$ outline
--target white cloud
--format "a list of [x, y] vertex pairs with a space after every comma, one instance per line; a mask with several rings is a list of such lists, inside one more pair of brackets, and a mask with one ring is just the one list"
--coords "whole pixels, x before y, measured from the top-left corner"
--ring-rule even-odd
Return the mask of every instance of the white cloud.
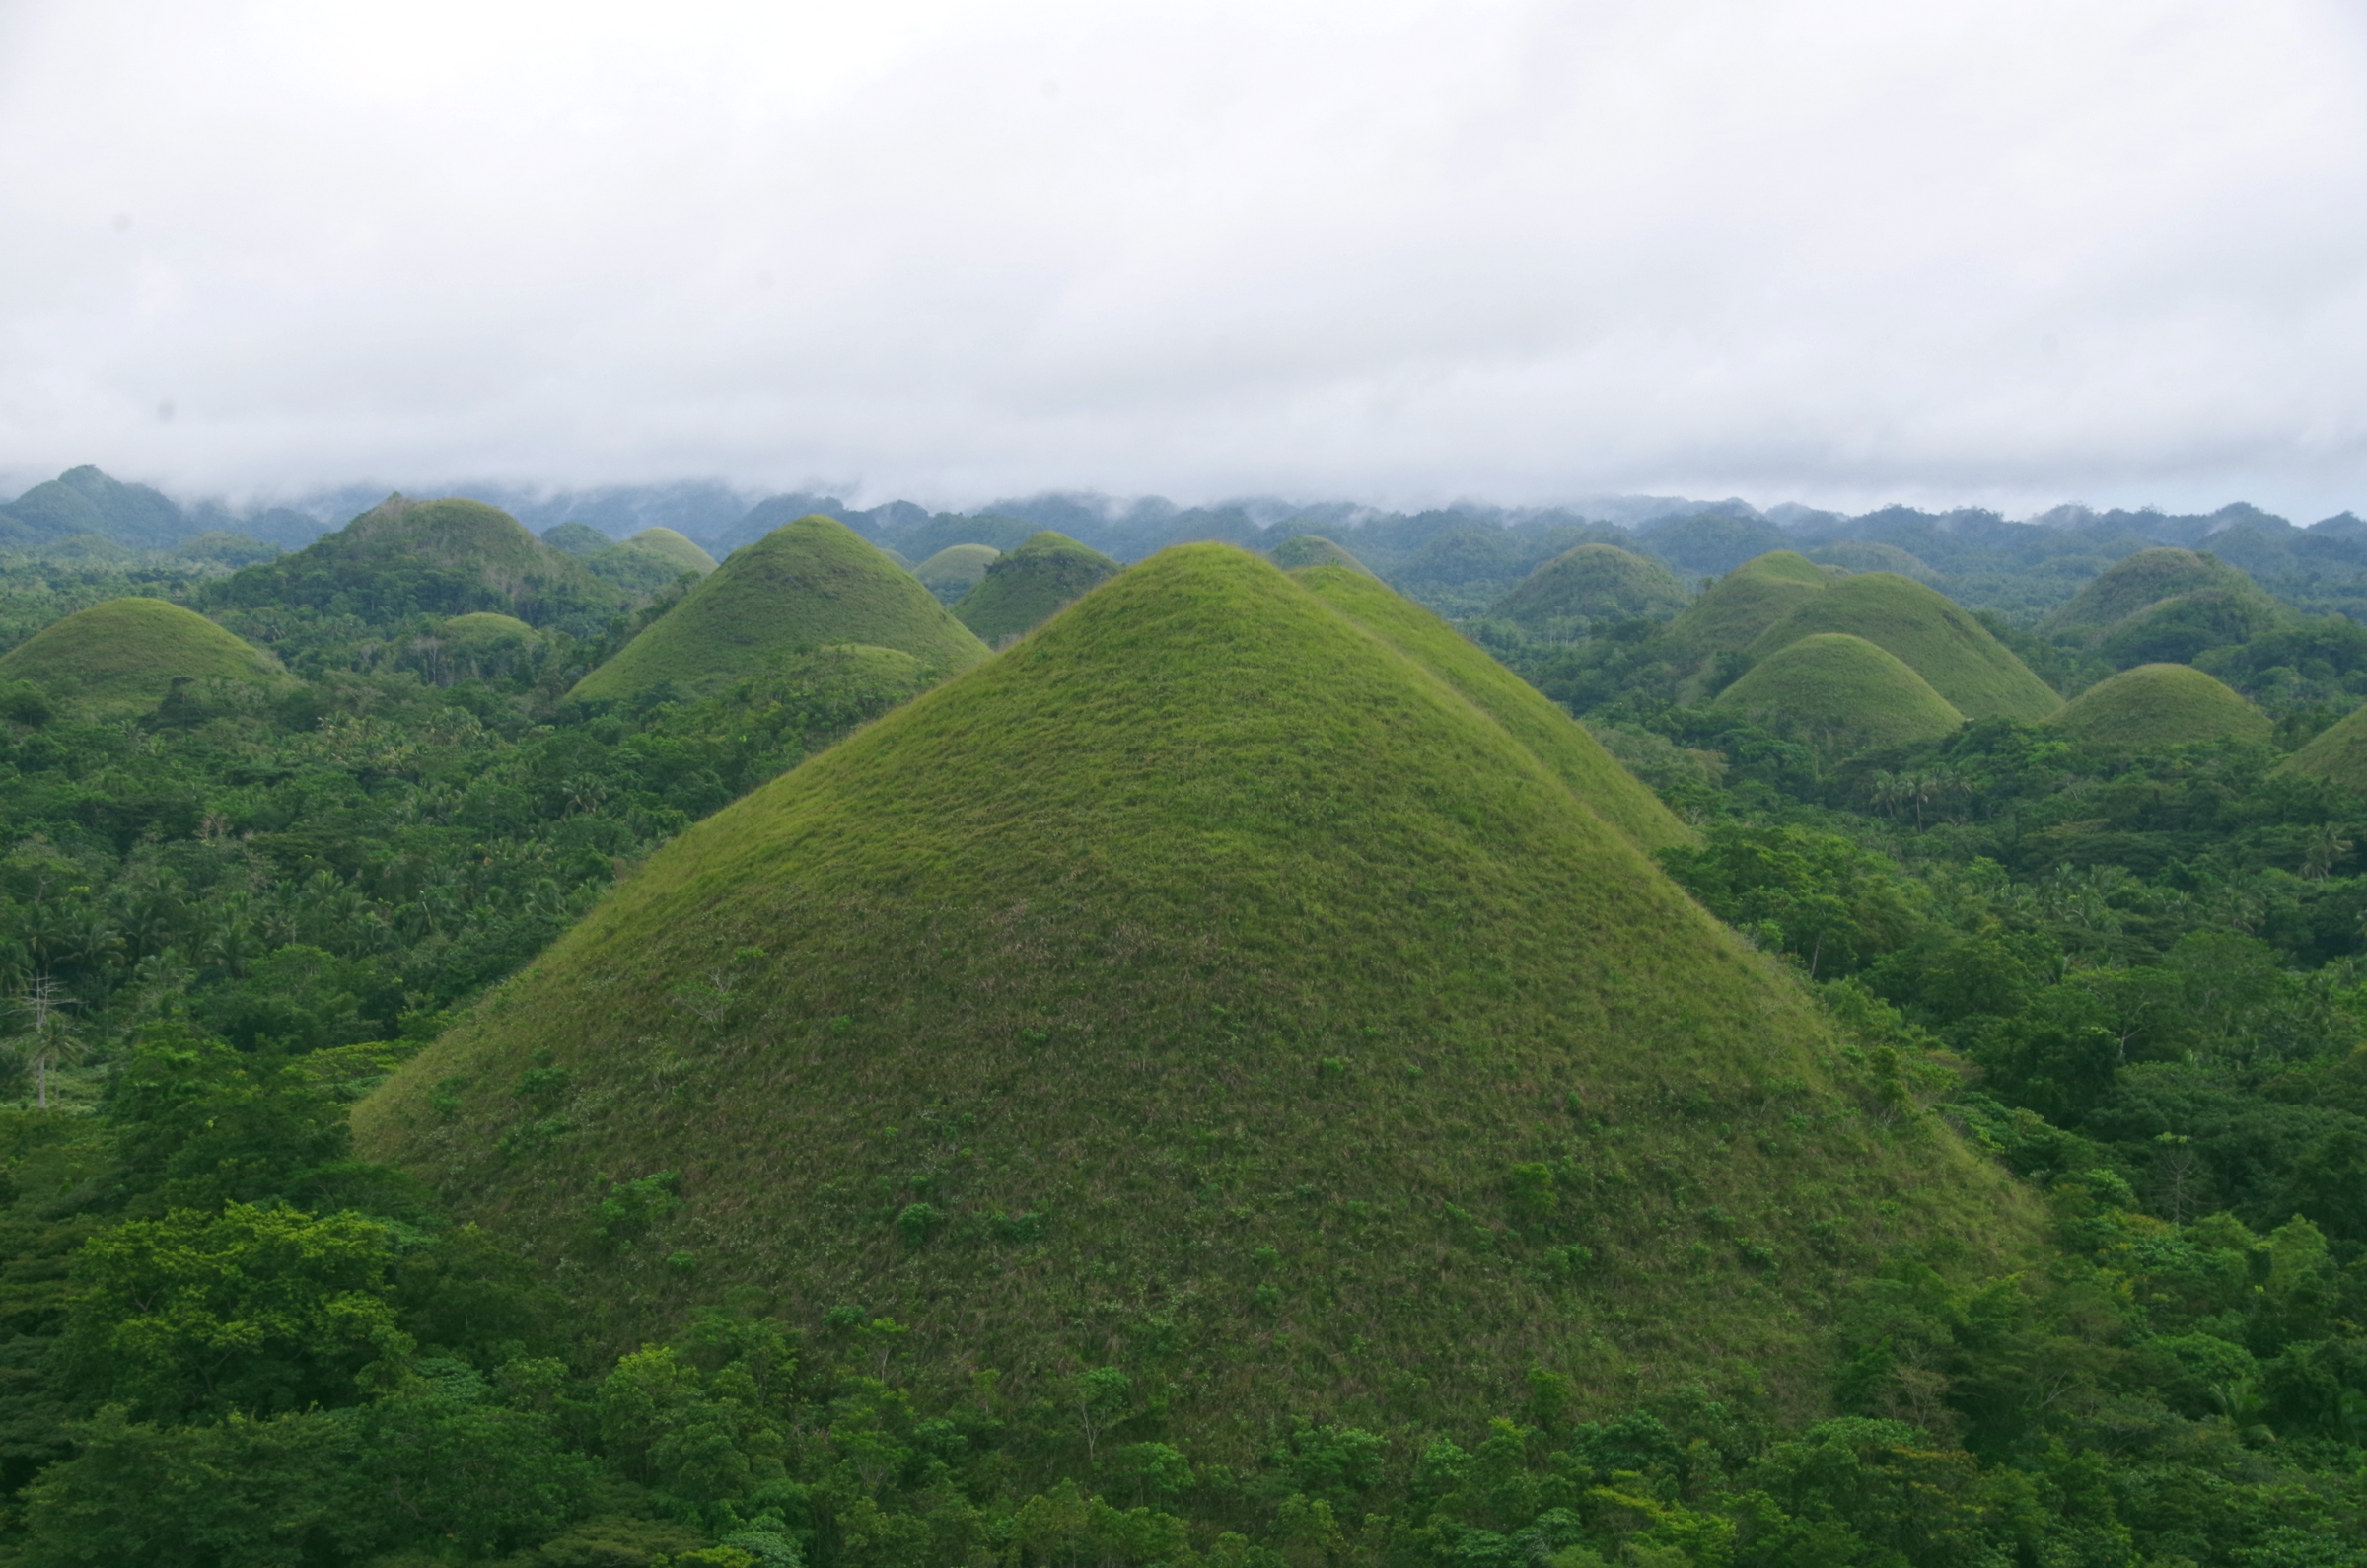
[[947, 503], [1037, 486], [1544, 500], [1619, 487], [1818, 499], [2210, 504], [2242, 495], [2310, 516], [2367, 499], [2367, 49], [2340, 2], [1597, 3], [650, 5], [21, 2], [0, 16], [0, 457], [31, 471], [84, 462], [200, 489], [458, 474], [574, 483], [710, 473], [759, 485], [829, 476]]

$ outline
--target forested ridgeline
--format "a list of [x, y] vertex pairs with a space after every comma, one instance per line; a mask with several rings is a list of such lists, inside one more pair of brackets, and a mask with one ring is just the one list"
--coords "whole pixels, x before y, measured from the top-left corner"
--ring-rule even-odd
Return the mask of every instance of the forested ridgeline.
[[[1692, 596], [1609, 564], [1642, 609], [1542, 634], [1470, 628], [1571, 709], [1697, 833], [1656, 861], [1830, 1023], [1834, 1093], [1767, 1083], [1748, 1107], [1554, 1100], [1536, 1113], [1535, 1156], [1476, 1168], [1423, 1254], [1438, 1283], [1499, 1277], [1529, 1294], [1559, 1360], [1440, 1309], [1399, 1325], [1428, 1360], [1382, 1366], [1327, 1333], [1354, 1255], [1403, 1222], [1355, 1197], [1370, 1143], [1291, 1151], [1315, 1176], [1268, 1194], [1191, 1174], [1219, 1227], [1241, 1227], [1245, 1332], [1262, 1355], [1372, 1397], [1294, 1410], [1243, 1440], [1198, 1441], [1196, 1303], [1115, 1269], [1077, 1216], [1058, 1209], [964, 1213], [947, 1196], [977, 1134], [957, 1115], [878, 1134], [911, 1141], [913, 1185], [843, 1200], [893, 1268], [955, 1246], [1083, 1303], [1057, 1365], [941, 1353], [898, 1303], [769, 1290], [683, 1237], [712, 1195], [686, 1161], [603, 1171], [525, 1247], [405, 1171], [355, 1157], [349, 1109], [689, 826], [889, 711], [938, 676], [832, 646], [801, 646], [715, 692], [668, 677], [620, 701], [570, 698], [579, 682], [690, 591], [681, 578], [584, 610], [520, 574], [499, 583], [404, 561], [417, 581], [299, 578], [300, 605], [194, 572], [175, 591], [278, 661], [256, 678], [179, 678], [139, 705], [16, 678], [0, 691], [0, 950], [12, 1005], [0, 1272], [0, 1549], [24, 1564], [356, 1565], [1206, 1564], [1308, 1565], [2333, 1565], [2367, 1561], [2367, 795], [2290, 759], [2354, 704], [2352, 632], [2284, 598], [2241, 637], [2187, 650], [2265, 723], [2158, 740], [2065, 717], [1972, 717], [1865, 750], [1872, 722], [1809, 727], [1722, 694], [1787, 644], [1680, 642]], [[1933, 1138], [1973, 1149], [2044, 1213], [2044, 1246], [1998, 1266], [1877, 1198], [1771, 1242], [1715, 1192], [1721, 1161], [1803, 1162], [1828, 1143], [1892, 1160]], [[555, 1057], [500, 1083], [524, 1171], [618, 1095], [681, 1099], [684, 1078], [666, 1056], [597, 1092]], [[1897, 595], [1848, 628], [1936, 692], [2019, 692], [1984, 645]], [[1998, 616], [1983, 634], [2068, 696], [2166, 648], [2112, 629], [2159, 598], [2093, 624]], [[1687, 1295], [1778, 1314], [1800, 1365], [1738, 1373], [1698, 1337]], [[1595, 1371], [1624, 1294], [1668, 1316], [1666, 1362], [1608, 1394]], [[728, 951], [662, 1000], [691, 1035], [716, 1027], [766, 955]], [[46, 563], [7, 579], [27, 634], [124, 586]], [[1309, 1059], [1309, 1100], [1375, 1069], [1382, 1043], [1352, 1040]], [[667, 1326], [620, 1342], [594, 1292], [625, 1278]], [[429, 1085], [430, 1112], [464, 1128], [485, 1082]], [[1612, 1260], [1648, 1223], [1663, 1276], [1630, 1279]], [[1443, 1411], [1419, 1382], [1513, 1390]], [[1057, 638], [1009, 651], [1071, 678]], [[1469, 917], [1434, 890], [1442, 948]], [[1244, 1158], [1208, 1127], [1208, 1171]]]

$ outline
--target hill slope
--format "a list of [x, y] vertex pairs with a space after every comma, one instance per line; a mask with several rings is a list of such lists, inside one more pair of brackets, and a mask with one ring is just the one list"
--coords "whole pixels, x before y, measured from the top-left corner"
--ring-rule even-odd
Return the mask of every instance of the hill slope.
[[2367, 707], [2353, 711], [2298, 749], [2280, 765], [2278, 771], [2323, 778], [2367, 794]]
[[0, 681], [27, 679], [63, 699], [101, 709], [147, 708], [164, 698], [176, 678], [222, 679], [268, 686], [292, 683], [275, 659], [195, 612], [163, 600], [124, 597], [101, 603], [56, 621], [0, 658]]
[[1651, 791], [1614, 758], [1584, 727], [1430, 611], [1399, 595], [1362, 569], [1333, 565], [1305, 568], [1291, 574], [1336, 610], [1444, 682], [1490, 717], [1597, 814], [1648, 851], [1699, 840]]
[[2231, 739], [2265, 742], [2273, 732], [2273, 723], [2228, 686], [2201, 671], [2180, 664], [2151, 664], [2120, 672], [2090, 688], [2053, 715], [2048, 723], [2076, 739], [2098, 745], [2144, 747]]
[[648, 595], [679, 580], [686, 572], [703, 577], [716, 570], [717, 564], [706, 551], [689, 538], [671, 529], [653, 527], [583, 557], [587, 570], [632, 595]]
[[2098, 637], [2129, 616], [2164, 601], [2206, 590], [2259, 592], [2247, 575], [2210, 555], [2167, 545], [2139, 550], [2116, 562], [2081, 588], [2078, 593], [2041, 621], [2042, 630]]
[[1488, 612], [1539, 631], [1553, 626], [1580, 628], [1597, 622], [1671, 617], [1686, 607], [1691, 597], [1685, 584], [1661, 564], [1613, 545], [1588, 542], [1542, 563]]
[[1666, 635], [1673, 646], [1696, 658], [1722, 652], [1739, 652], [1799, 606], [1820, 595], [1834, 579], [1834, 574], [1788, 550], [1775, 550], [1747, 561], [1713, 583], [1672, 622]]
[[1901, 660], [1969, 719], [2007, 718], [2030, 722], [2044, 718], [2061, 706], [2061, 699], [1967, 611], [1934, 590], [1897, 574], [1879, 572], [1845, 577], [1796, 607], [1753, 641], [1748, 651], [1762, 659], [1794, 641], [1820, 632], [1839, 632], [1861, 637]]
[[577, 700], [627, 699], [669, 683], [683, 697], [711, 693], [820, 647], [856, 643], [905, 652], [945, 674], [980, 661], [987, 651], [915, 579], [841, 523], [811, 515], [781, 527], [737, 552], [609, 661], [586, 676], [571, 693]]
[[1046, 620], [1060, 608], [1124, 569], [1117, 561], [1048, 529], [989, 563], [981, 581], [960, 600], [953, 612], [981, 640], [993, 647], [1023, 634]]
[[952, 606], [982, 581], [988, 567], [1001, 553], [994, 546], [978, 543], [966, 543], [948, 546], [933, 553], [912, 569], [913, 575], [943, 603]]
[[587, 570], [583, 562], [540, 540], [508, 514], [481, 502], [457, 498], [419, 502], [397, 495], [304, 548], [241, 571], [209, 590], [209, 603], [258, 609], [305, 608], [384, 624], [419, 614], [456, 615], [475, 611], [510, 613], [538, 627], [562, 624], [582, 634], [594, 630], [623, 603], [618, 591]]
[[[1532, 1366], [1571, 1377], [1581, 1394], [1765, 1381], [1779, 1406], [1814, 1400], [1815, 1338], [1837, 1257], [1941, 1237], [1989, 1267], [2036, 1232], [2005, 1178], [1927, 1120], [1868, 1121], [1839, 1089], [1825, 1025], [1790, 978], [1716, 923], [1480, 711], [1269, 564], [1226, 545], [1174, 548], [1088, 596], [1028, 643], [910, 703], [673, 840], [568, 934], [356, 1109], [361, 1151], [400, 1162], [549, 1267], [569, 1259], [572, 1296], [624, 1341], [744, 1280], [822, 1331], [827, 1307], [907, 1324], [905, 1371], [934, 1394], [993, 1368], [1003, 1398], [1057, 1397], [1066, 1375], [1118, 1361], [1160, 1396], [1173, 1440], [1229, 1463], [1268, 1449], [1293, 1413], [1385, 1429], [1523, 1400]], [[617, 1179], [671, 1172], [681, 1203], [625, 1204], [605, 1240], [586, 1223]]]
[[1948, 736], [1963, 725], [1965, 716], [1905, 663], [1861, 637], [1839, 633], [1817, 633], [1789, 643], [1755, 666], [1717, 696], [1712, 706], [1761, 717], [1780, 732], [1805, 734], [1835, 754]]

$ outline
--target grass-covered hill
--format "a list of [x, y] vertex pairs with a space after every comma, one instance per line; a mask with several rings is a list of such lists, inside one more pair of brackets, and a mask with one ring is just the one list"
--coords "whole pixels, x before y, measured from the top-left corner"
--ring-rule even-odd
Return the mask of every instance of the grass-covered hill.
[[812, 515], [776, 529], [755, 543], [745, 546], [576, 686], [572, 695], [583, 700], [626, 700], [666, 688], [683, 697], [710, 694], [823, 646], [861, 645], [900, 651], [945, 674], [982, 660], [987, 650], [914, 578], [842, 524]]
[[1748, 561], [1719, 578], [1671, 622], [1666, 636], [1672, 646], [1697, 658], [1722, 652], [1740, 652], [1795, 608], [1821, 594], [1833, 581], [1834, 573], [1790, 550], [1774, 550]]
[[483, 610], [512, 614], [537, 626], [560, 626], [583, 634], [596, 629], [623, 603], [623, 594], [589, 571], [584, 562], [543, 542], [508, 514], [478, 501], [453, 498], [420, 502], [396, 495], [302, 549], [241, 571], [207, 591], [206, 603], [243, 610], [281, 611], [293, 608], [384, 625], [423, 614], [452, 615]]
[[58, 620], [0, 657], [0, 681], [29, 680], [61, 700], [93, 709], [115, 710], [153, 707], [179, 680], [225, 680], [270, 688], [292, 684], [274, 658], [193, 611], [162, 600], [132, 597], [108, 600]]
[[2008, 718], [2033, 723], [2059, 709], [2062, 699], [1966, 610], [1933, 589], [1893, 573], [1869, 573], [1841, 578], [1796, 606], [1750, 644], [1749, 653], [1761, 660], [1805, 636], [1834, 631], [1860, 637], [1901, 660], [1968, 719]]
[[716, 569], [716, 561], [694, 541], [670, 528], [654, 527], [583, 557], [585, 567], [597, 576], [633, 596], [650, 595], [691, 572], [702, 578]]
[[1276, 544], [1269, 553], [1271, 559], [1287, 571], [1322, 565], [1340, 565], [1364, 572], [1370, 571], [1354, 554], [1330, 538], [1318, 535], [1297, 535]]
[[2281, 772], [2325, 779], [2362, 793], [2367, 793], [2367, 707], [2356, 709], [2309, 741], [2283, 762]]
[[1692, 597], [1687, 587], [1662, 564], [1610, 544], [1584, 543], [1539, 566], [1489, 611], [1490, 615], [1511, 621], [1533, 632], [1547, 632], [1561, 628], [1580, 630], [1603, 622], [1670, 618], [1685, 608]]
[[2228, 686], [2207, 674], [2185, 665], [2164, 663], [2141, 666], [2117, 674], [2085, 690], [2047, 721], [2064, 734], [2090, 744], [2120, 747], [2157, 747], [2225, 740], [2267, 742], [2275, 728], [2269, 719]]
[[1045, 530], [989, 563], [981, 581], [955, 606], [954, 614], [987, 645], [996, 647], [1033, 629], [1090, 590], [1124, 570], [1120, 563], [1056, 532]]
[[1776, 733], [1800, 735], [1834, 755], [1930, 740], [1955, 732], [1965, 716], [1907, 664], [1862, 637], [1826, 631], [1792, 641], [1759, 662], [1718, 695], [1712, 706], [1754, 718]]
[[2177, 547], [2164, 546], [2140, 549], [2113, 563], [2040, 622], [2043, 630], [2056, 634], [2100, 637], [2130, 616], [2165, 601], [2203, 591], [2243, 591], [2254, 586], [2244, 573], [2209, 554]]
[[1161, 1390], [1166, 1438], [1205, 1461], [1242, 1462], [1270, 1449], [1297, 1416], [1417, 1436], [1463, 1410], [1520, 1408], [1540, 1378], [1567, 1377], [1585, 1400], [1688, 1385], [1763, 1388], [1778, 1408], [1814, 1404], [1812, 1348], [1839, 1282], [1830, 1259], [1864, 1247], [1927, 1244], [1975, 1267], [2007, 1262], [2035, 1234], [2005, 1177], [1874, 1079], [1854, 1079], [1800, 985], [1704, 912], [1487, 714], [1300, 583], [1244, 550], [1200, 544], [1171, 550], [1093, 593], [1019, 648], [915, 700], [673, 841], [554, 946], [356, 1109], [357, 1147], [398, 1161], [497, 1236], [514, 1239], [618, 1340], [634, 1340], [739, 1282], [759, 1282], [823, 1336], [893, 1319], [897, 1354], [932, 1396], [994, 1373], [995, 1398], [1029, 1408], [1122, 1356]]
[[533, 627], [515, 617], [492, 612], [473, 612], [445, 620], [436, 630], [440, 637], [453, 643], [470, 646], [488, 645], [511, 639], [529, 642], [538, 640], [540, 636]]
[[944, 604], [953, 605], [977, 585], [990, 564], [1002, 553], [993, 546], [979, 543], [964, 543], [948, 546], [933, 553], [912, 569], [914, 576]]
[[1441, 680], [1495, 721], [1593, 811], [1649, 852], [1697, 842], [1697, 836], [1577, 722], [1429, 611], [1356, 567], [1327, 565], [1303, 568], [1292, 574], [1332, 607]]

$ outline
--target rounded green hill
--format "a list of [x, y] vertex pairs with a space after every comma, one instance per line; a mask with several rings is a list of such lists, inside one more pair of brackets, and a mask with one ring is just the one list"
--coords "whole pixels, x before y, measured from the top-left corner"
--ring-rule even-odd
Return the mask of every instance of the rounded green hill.
[[625, 700], [667, 685], [685, 698], [711, 693], [818, 647], [858, 643], [902, 651], [947, 674], [983, 659], [987, 650], [912, 577], [844, 525], [827, 517], [807, 516], [739, 550], [605, 664], [584, 677], [570, 695], [579, 700]]
[[2311, 740], [2282, 763], [2277, 771], [2322, 778], [2362, 793], [2367, 793], [2367, 708], [2355, 710]]
[[1716, 697], [1713, 707], [1745, 714], [1784, 733], [1801, 735], [1834, 754], [1915, 743], [1951, 734], [1963, 725], [1965, 716], [1903, 661], [1863, 638], [1843, 633], [1816, 633], [1791, 642], [1759, 662]]
[[1268, 554], [1279, 567], [1290, 570], [1327, 565], [1341, 566], [1369, 574], [1369, 569], [1349, 550], [1327, 537], [1317, 535], [1300, 535], [1278, 543]]
[[1893, 573], [1869, 573], [1841, 578], [1798, 606], [1754, 640], [1748, 651], [1760, 660], [1804, 637], [1827, 631], [1858, 636], [1899, 658], [1968, 719], [2007, 718], [2029, 722], [2044, 719], [2061, 706], [2061, 699], [1965, 609], [1933, 589]]
[[996, 647], [1035, 628], [1067, 605], [1123, 570], [1120, 563], [1056, 532], [1043, 530], [989, 564], [981, 581], [955, 606], [954, 614], [987, 645]]
[[2207, 590], [2259, 591], [2246, 574], [2210, 555], [2182, 548], [2164, 546], [2142, 549], [2116, 562], [2081, 588], [2073, 598], [2048, 614], [2041, 623], [2045, 631], [2098, 637], [2128, 617], [2161, 602]]
[[1667, 635], [1672, 645], [1695, 657], [1742, 650], [1795, 608], [1822, 594], [1833, 580], [1833, 574], [1790, 550], [1777, 550], [1756, 557], [1724, 575], [1700, 594], [1670, 625]]
[[592, 573], [635, 595], [647, 595], [676, 582], [686, 572], [703, 577], [715, 570], [717, 564], [703, 548], [674, 530], [654, 527], [586, 556], [583, 563]]
[[1580, 631], [1599, 622], [1669, 618], [1684, 609], [1692, 598], [1684, 583], [1660, 563], [1609, 544], [1585, 543], [1541, 564], [1488, 612], [1536, 631], [1566, 629]]
[[670, 528], [650, 527], [621, 541], [626, 546], [639, 548], [671, 561], [679, 571], [691, 571], [703, 576], [715, 570], [718, 564], [706, 550], [688, 537]]
[[2231, 739], [2265, 743], [2273, 732], [2273, 723], [2231, 688], [2203, 672], [2181, 664], [2149, 664], [2119, 673], [2098, 683], [2065, 705], [2047, 722], [2065, 734], [2089, 744], [2121, 747], [2152, 747]]
[[957, 603], [982, 580], [988, 568], [1001, 552], [992, 546], [980, 543], [961, 543], [938, 550], [912, 569], [913, 575], [943, 603], [950, 606]]
[[[471, 1218], [567, 1275], [596, 1330], [630, 1343], [752, 1282], [820, 1333], [838, 1304], [901, 1323], [917, 1397], [936, 1398], [995, 1368], [1002, 1399], [1047, 1400], [1143, 1324], [1185, 1377], [1162, 1389], [1164, 1432], [1214, 1463], [1264, 1456], [1295, 1415], [1379, 1431], [1433, 1431], [1473, 1406], [1518, 1409], [1538, 1369], [1569, 1377], [1582, 1399], [1748, 1387], [1784, 1411], [1819, 1404], [1835, 1256], [1919, 1245], [1990, 1271], [2020, 1261], [2039, 1234], [2035, 1206], [1932, 1117], [1871, 1127], [1840, 1081], [1829, 1026], [1796, 981], [1709, 916], [1477, 706], [1265, 561], [1222, 544], [1173, 548], [1087, 596], [1031, 639], [896, 711], [672, 840], [570, 931], [355, 1109], [358, 1151], [403, 1165]], [[662, 1172], [681, 1200], [638, 1237], [604, 1240], [585, 1221], [616, 1181]]]
[[329, 544], [356, 558], [402, 556], [472, 571], [490, 586], [513, 591], [546, 580], [597, 593], [598, 586], [578, 560], [544, 543], [507, 513], [487, 504], [460, 497], [417, 502], [397, 495], [353, 520], [341, 533], [326, 535], [307, 551]]
[[29, 680], [63, 701], [104, 711], [152, 707], [168, 693], [177, 679], [230, 681], [264, 686], [290, 685], [292, 680], [272, 657], [192, 610], [162, 600], [133, 597], [103, 602], [58, 620], [0, 657], [0, 681]]
[[494, 612], [473, 612], [446, 619], [437, 629], [438, 636], [447, 642], [471, 647], [490, 646], [512, 638], [532, 644], [540, 641], [540, 633], [525, 622], [515, 617]]
[[1327, 565], [1300, 569], [1292, 575], [1339, 612], [1441, 680], [1499, 724], [1594, 812], [1648, 851], [1698, 841], [1697, 835], [1564, 711], [1426, 608], [1402, 597], [1363, 569]]

